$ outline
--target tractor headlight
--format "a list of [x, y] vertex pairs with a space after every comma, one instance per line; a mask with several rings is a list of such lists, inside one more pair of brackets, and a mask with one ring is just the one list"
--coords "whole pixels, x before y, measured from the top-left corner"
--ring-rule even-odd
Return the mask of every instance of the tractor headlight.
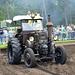
[[57, 40], [57, 36], [54, 36], [54, 40]]
[[34, 37], [29, 37], [30, 42], [31, 41], [34, 41]]

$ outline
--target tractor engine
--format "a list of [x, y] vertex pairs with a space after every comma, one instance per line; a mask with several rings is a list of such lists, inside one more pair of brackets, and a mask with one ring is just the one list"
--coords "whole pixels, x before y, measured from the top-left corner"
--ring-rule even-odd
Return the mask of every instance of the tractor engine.
[[37, 39], [35, 38], [38, 44], [37, 47], [38, 45], [38, 50], [40, 55], [47, 55], [48, 53], [48, 43], [47, 45], [48, 39], [47, 41], [48, 37], [47, 39], [47, 33], [45, 31], [41, 31], [37, 33], [39, 35], [36, 35]]
[[45, 44], [41, 44], [43, 45], [40, 45], [39, 51], [41, 55], [47, 55], [48, 53], [48, 46]]
[[[54, 47], [55, 43], [52, 41], [51, 40], [49, 44], [48, 37], [48, 36], [46, 32], [44, 31], [40, 31], [42, 32], [39, 32], [37, 36], [36, 35], [37, 39], [36, 41], [38, 42], [36, 47], [38, 47], [39, 53], [41, 55], [47, 55], [51, 53], [54, 53]], [[50, 45], [50, 49], [49, 47]], [[50, 52], [49, 53], [49, 51], [50, 51]]]

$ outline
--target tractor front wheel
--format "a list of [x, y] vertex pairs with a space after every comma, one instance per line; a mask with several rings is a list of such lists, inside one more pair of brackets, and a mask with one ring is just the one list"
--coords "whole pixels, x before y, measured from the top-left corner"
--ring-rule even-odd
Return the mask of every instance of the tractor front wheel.
[[35, 56], [33, 50], [31, 48], [27, 48], [24, 52], [24, 62], [27, 67], [31, 68], [35, 66]]
[[60, 63], [61, 64], [65, 64], [67, 58], [65, 48], [62, 46], [58, 46], [55, 51], [55, 60], [57, 64]]

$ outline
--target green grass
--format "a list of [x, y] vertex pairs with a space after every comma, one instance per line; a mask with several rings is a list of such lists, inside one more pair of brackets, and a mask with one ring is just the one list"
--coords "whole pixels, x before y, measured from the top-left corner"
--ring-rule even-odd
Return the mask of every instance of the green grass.
[[[54, 41], [57, 42], [66, 42], [75, 41], [75, 40], [62, 40], [58, 41]], [[0, 48], [6, 47], [8, 45], [6, 44], [0, 44]]]
[[8, 45], [6, 44], [0, 44], [0, 48], [6, 47]]
[[58, 41], [54, 41], [57, 42], [66, 42], [75, 41], [75, 40], [62, 40]]

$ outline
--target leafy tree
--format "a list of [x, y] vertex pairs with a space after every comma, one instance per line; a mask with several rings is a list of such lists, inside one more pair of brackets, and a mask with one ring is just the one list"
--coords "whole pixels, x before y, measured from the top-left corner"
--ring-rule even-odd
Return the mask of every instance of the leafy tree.
[[[43, 10], [42, 11], [43, 7], [43, 0], [0, 0], [0, 21], [10, 18], [11, 20], [14, 16], [19, 15], [26, 15], [29, 9], [31, 12], [32, 13], [34, 13], [35, 9], [38, 13], [40, 13], [41, 16], [43, 14], [44, 19], [43, 23], [45, 28], [47, 22], [46, 21], [47, 19], [45, 18], [49, 16], [47, 15], [51, 15], [51, 20], [56, 28], [57, 25], [62, 25], [62, 24], [67, 26], [69, 24], [73, 24], [71, 23], [75, 24], [75, 20], [74, 22], [75, 18], [75, 15], [74, 17], [75, 13], [74, 14], [75, 10], [75, 7], [74, 9], [75, 5], [75, 0], [44, 0], [45, 2], [45, 9]], [[44, 11], [43, 13], [41, 12]], [[46, 15], [45, 13], [46, 10]]]

